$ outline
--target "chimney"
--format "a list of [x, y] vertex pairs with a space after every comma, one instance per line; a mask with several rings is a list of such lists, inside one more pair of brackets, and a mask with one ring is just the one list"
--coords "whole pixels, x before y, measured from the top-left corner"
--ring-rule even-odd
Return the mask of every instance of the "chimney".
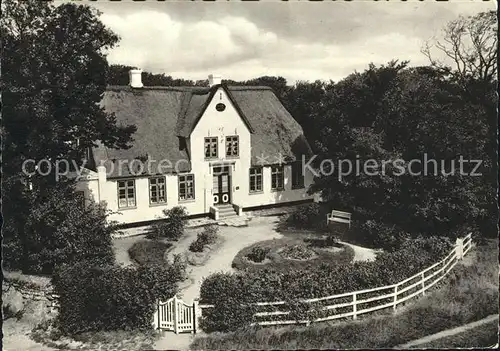
[[143, 87], [142, 80], [142, 70], [138, 69], [131, 69], [129, 72], [129, 83], [132, 88], [141, 88]]
[[221, 84], [222, 80], [222, 76], [218, 74], [211, 74], [208, 76], [209, 80], [209, 86], [212, 87], [212, 86]]

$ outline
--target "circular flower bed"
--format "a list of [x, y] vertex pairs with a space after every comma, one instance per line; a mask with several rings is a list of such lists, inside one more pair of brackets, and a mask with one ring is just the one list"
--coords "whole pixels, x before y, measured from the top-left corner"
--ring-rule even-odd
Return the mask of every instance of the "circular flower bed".
[[354, 252], [352, 248], [343, 244], [333, 243], [329, 246], [324, 244], [320, 245], [316, 245], [302, 238], [283, 238], [264, 241], [256, 243], [245, 248], [238, 253], [233, 260], [232, 267], [239, 270], [270, 269], [284, 270], [295, 269], [307, 269], [311, 266], [316, 266], [319, 264], [335, 265], [348, 263], [352, 261], [354, 256]]

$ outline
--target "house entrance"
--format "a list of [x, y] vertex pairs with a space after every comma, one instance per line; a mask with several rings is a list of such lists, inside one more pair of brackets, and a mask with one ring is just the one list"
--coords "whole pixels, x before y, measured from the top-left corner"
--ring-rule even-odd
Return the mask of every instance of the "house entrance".
[[216, 205], [220, 205], [227, 204], [231, 203], [231, 196], [230, 192], [231, 186], [231, 180], [229, 170], [229, 166], [213, 166], [213, 203]]

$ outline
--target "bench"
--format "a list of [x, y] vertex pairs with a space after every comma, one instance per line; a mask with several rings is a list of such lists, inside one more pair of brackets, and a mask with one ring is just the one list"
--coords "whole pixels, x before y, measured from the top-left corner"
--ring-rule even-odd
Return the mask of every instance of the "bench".
[[351, 222], [351, 213], [336, 210], [332, 210], [331, 213], [327, 213], [327, 225], [331, 222], [345, 223], [349, 225], [349, 229], [350, 228]]

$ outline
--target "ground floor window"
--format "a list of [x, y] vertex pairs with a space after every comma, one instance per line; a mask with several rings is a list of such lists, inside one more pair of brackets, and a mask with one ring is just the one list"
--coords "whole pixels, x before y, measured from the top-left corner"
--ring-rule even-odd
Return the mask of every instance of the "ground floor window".
[[179, 199], [180, 201], [191, 200], [195, 199], [194, 182], [195, 182], [193, 174], [187, 174], [185, 175], [180, 175], [178, 176], [179, 182]]
[[283, 190], [284, 188], [284, 167], [282, 166], [275, 166], [271, 167], [271, 189], [274, 190]]
[[118, 184], [118, 208], [126, 208], [135, 207], [136, 205], [135, 182], [135, 180], [122, 180], [117, 182]]
[[262, 167], [258, 167], [254, 168], [251, 168], [250, 171], [249, 175], [250, 187], [250, 192], [259, 192], [263, 190], [263, 171]]
[[165, 178], [166, 177], [163, 176], [159, 177], [155, 177], [149, 178], [149, 188], [150, 200], [150, 204], [161, 204], [166, 202], [166, 189]]
[[295, 189], [304, 188], [304, 176], [301, 162], [296, 162], [292, 164], [292, 189]]

